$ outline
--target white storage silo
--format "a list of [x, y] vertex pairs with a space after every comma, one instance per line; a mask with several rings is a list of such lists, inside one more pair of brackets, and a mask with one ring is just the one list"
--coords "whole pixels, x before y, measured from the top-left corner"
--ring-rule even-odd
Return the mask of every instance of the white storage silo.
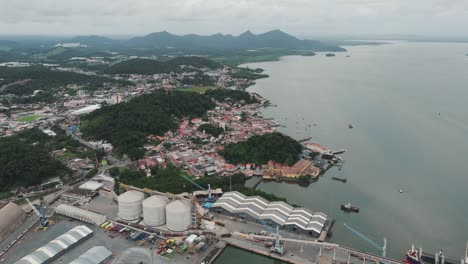
[[118, 198], [118, 204], [119, 210], [118, 215], [121, 219], [129, 221], [135, 220], [141, 217], [142, 211], [142, 202], [144, 198], [144, 193], [137, 191], [131, 190], [121, 194]]
[[184, 202], [180, 200], [176, 200], [171, 202], [166, 205], [166, 225], [169, 230], [178, 232], [187, 230], [191, 222], [191, 209], [188, 203]]
[[154, 226], [158, 226], [162, 225], [166, 223], [166, 217], [165, 206], [170, 201], [166, 197], [158, 195], [154, 195], [144, 200], [142, 204], [143, 210], [143, 217], [145, 225]]

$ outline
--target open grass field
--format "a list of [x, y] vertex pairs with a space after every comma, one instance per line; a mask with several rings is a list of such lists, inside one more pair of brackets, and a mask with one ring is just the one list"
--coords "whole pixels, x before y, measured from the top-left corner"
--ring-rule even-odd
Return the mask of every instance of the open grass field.
[[199, 93], [214, 89], [218, 88], [215, 86], [194, 86], [196, 87], [179, 88], [175, 89], [178, 91], [189, 92], [195, 92]]
[[46, 56], [53, 56], [58, 55], [66, 51], [67, 49], [63, 47], [58, 47], [54, 49], [49, 51], [50, 52], [47, 52]]
[[41, 116], [37, 115], [27, 115], [29, 116], [25, 116], [18, 119], [18, 121], [25, 122], [32, 122]]

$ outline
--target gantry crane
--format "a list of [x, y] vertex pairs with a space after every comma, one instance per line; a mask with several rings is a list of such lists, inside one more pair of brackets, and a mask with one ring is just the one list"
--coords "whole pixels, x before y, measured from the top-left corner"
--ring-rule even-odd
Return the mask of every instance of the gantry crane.
[[32, 209], [39, 218], [40, 220], [40, 226], [37, 227], [35, 231], [41, 229], [44, 231], [46, 231], [49, 224], [49, 222], [45, 214], [45, 208], [41, 205], [40, 205], [38, 210], [35, 205], [27, 198], [26, 199], [26, 200], [31, 207]]
[[182, 175], [179, 175], [182, 177], [200, 190], [207, 192], [207, 197], [205, 201], [205, 202], [209, 202], [211, 203], [215, 202], [214, 196], [213, 198], [211, 191], [211, 187], [209, 183], [208, 186], [208, 190], [207, 190], [198, 184], [194, 181], [187, 177]]

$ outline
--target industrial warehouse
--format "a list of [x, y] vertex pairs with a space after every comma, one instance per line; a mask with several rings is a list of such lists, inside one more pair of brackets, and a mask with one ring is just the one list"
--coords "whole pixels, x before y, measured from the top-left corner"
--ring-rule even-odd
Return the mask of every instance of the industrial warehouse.
[[[0, 259], [14, 260], [6, 263], [29, 264], [90, 263], [88, 264], [153, 263], [212, 263], [228, 244], [230, 245], [296, 263], [304, 263], [303, 259], [315, 259], [317, 251], [302, 251], [300, 244], [290, 244], [286, 248], [286, 241], [312, 244], [329, 248], [330, 244], [324, 243], [333, 221], [324, 214], [304, 208], [296, 208], [284, 202], [270, 202], [259, 196], [246, 196], [236, 191], [223, 193], [221, 189], [211, 190], [210, 186], [205, 190], [192, 193], [171, 194], [149, 189], [144, 189], [120, 183], [120, 196], [108, 189], [113, 190], [112, 182], [101, 180], [107, 186], [99, 189], [97, 184], [82, 184], [76, 189], [65, 192], [45, 203], [34, 204], [28, 200], [29, 206], [32, 210], [27, 218], [36, 220], [24, 234], [25, 238], [19, 238], [17, 245], [12, 244], [11, 249], [0, 253]], [[79, 200], [69, 199], [70, 193], [75, 193], [85, 187], [92, 190], [86, 190], [86, 199]], [[301, 256], [301, 258], [291, 261], [291, 256]]]
[[49, 263], [70, 249], [76, 244], [80, 242], [91, 235], [92, 235], [93, 231], [85, 226], [78, 226], [64, 234], [51, 241], [47, 244], [39, 248], [30, 254], [26, 256], [19, 260], [16, 264], [32, 264]]
[[284, 202], [269, 202], [261, 197], [257, 196], [249, 197], [235, 191], [226, 193], [211, 206], [211, 211], [247, 220], [252, 222], [265, 223], [274, 227], [278, 226], [291, 231], [300, 231], [315, 236], [319, 236], [323, 229], [327, 220], [327, 215], [320, 212], [312, 212], [305, 208], [295, 208]]

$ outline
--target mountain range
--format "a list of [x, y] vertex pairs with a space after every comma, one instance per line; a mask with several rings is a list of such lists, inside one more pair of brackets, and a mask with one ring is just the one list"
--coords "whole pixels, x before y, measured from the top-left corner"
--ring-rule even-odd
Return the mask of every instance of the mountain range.
[[126, 40], [118, 40], [100, 36], [81, 36], [66, 40], [68, 42], [78, 42], [93, 47], [113, 47], [117, 46], [131, 48], [163, 49], [202, 50], [239, 50], [272, 49], [299, 50], [322, 51], [344, 51], [344, 49], [335, 45], [313, 40], [305, 40], [299, 39], [284, 32], [279, 30], [275, 30], [259, 34], [254, 34], [248, 30], [238, 36], [219, 34], [205, 36], [193, 34], [181, 35], [172, 34], [166, 31], [152, 33], [141, 37], [136, 37]]

